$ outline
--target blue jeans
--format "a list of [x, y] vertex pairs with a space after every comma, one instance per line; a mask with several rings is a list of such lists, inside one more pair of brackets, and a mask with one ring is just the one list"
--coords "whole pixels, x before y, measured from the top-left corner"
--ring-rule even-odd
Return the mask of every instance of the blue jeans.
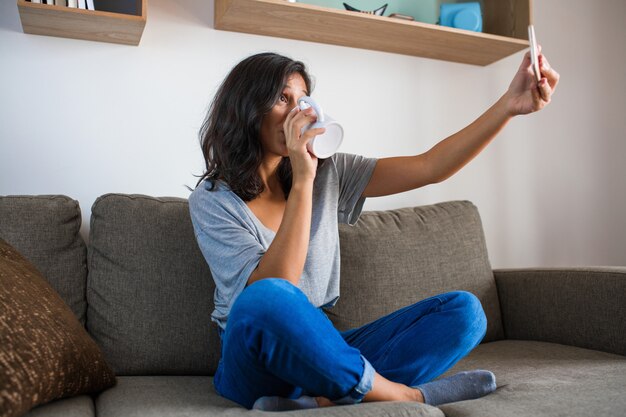
[[340, 404], [358, 403], [371, 390], [375, 371], [392, 381], [412, 386], [433, 380], [450, 368], [479, 344], [486, 332], [486, 320], [480, 301], [471, 293], [460, 291], [446, 293], [423, 300], [363, 326], [343, 332], [336, 330], [323, 311], [312, 305], [302, 291], [284, 279], [267, 278], [256, 282], [246, 288], [235, 302], [229, 315], [226, 331], [222, 332], [222, 355], [214, 379], [215, 388], [219, 394], [248, 408], [261, 396], [276, 396], [296, 398], [302, 395], [322, 396]]

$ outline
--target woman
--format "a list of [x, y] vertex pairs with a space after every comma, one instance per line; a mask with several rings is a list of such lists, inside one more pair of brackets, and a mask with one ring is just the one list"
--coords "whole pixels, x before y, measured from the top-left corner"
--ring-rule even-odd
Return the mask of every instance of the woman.
[[338, 222], [353, 224], [358, 220], [365, 198], [403, 192], [448, 179], [482, 150], [513, 116], [537, 111], [547, 105], [560, 77], [540, 54], [541, 82], [535, 82], [528, 52], [505, 95], [476, 121], [419, 156], [376, 159], [340, 153], [321, 161], [307, 151], [306, 144], [324, 129], [312, 129], [301, 134], [302, 128], [317, 119], [312, 109], [299, 110], [296, 100], [311, 93], [311, 81], [303, 63], [272, 53], [263, 53], [246, 58], [232, 69], [217, 93], [200, 133], [207, 170], [188, 200], [196, 237], [216, 282], [214, 321], [218, 324], [222, 345], [222, 356], [214, 380], [217, 393], [248, 408], [279, 410], [357, 403], [363, 401], [417, 401], [434, 405], [484, 396], [495, 389], [495, 377], [490, 371], [476, 370], [433, 381], [471, 351], [482, 339], [486, 330], [486, 318], [477, 297], [465, 292], [451, 292], [427, 299], [357, 329], [339, 333], [320, 308], [332, 306], [339, 297], [339, 249]]

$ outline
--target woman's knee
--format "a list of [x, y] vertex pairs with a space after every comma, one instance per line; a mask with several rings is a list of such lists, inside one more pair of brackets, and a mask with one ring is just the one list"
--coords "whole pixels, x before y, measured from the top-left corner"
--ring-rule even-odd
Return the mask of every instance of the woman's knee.
[[229, 317], [229, 321], [234, 321], [243, 316], [267, 323], [267, 321], [280, 314], [289, 308], [289, 304], [294, 300], [302, 296], [306, 297], [297, 287], [287, 280], [278, 278], [266, 278], [255, 282], [244, 289], [235, 302], [231, 310]]
[[486, 333], [487, 321], [481, 302], [474, 294], [466, 291], [455, 291], [447, 294], [450, 296], [451, 309], [457, 313], [460, 333], [470, 338], [477, 339], [476, 344], [480, 342]]

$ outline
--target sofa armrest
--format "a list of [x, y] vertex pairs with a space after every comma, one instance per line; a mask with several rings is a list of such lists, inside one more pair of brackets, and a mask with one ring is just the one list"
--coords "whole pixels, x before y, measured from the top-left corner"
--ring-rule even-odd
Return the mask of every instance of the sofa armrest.
[[593, 268], [538, 269], [500, 269], [494, 271], [500, 303], [503, 325], [506, 338], [552, 342], [619, 354], [626, 355], [626, 267], [599, 267]]

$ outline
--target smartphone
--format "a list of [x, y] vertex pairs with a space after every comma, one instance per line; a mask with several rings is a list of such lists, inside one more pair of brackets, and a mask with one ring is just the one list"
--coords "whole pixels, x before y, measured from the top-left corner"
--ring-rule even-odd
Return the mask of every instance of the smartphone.
[[538, 52], [536, 38], [534, 29], [534, 25], [528, 25], [528, 33], [530, 45], [530, 49], [531, 63], [537, 82], [541, 81], [541, 75], [539, 67], [538, 56]]

